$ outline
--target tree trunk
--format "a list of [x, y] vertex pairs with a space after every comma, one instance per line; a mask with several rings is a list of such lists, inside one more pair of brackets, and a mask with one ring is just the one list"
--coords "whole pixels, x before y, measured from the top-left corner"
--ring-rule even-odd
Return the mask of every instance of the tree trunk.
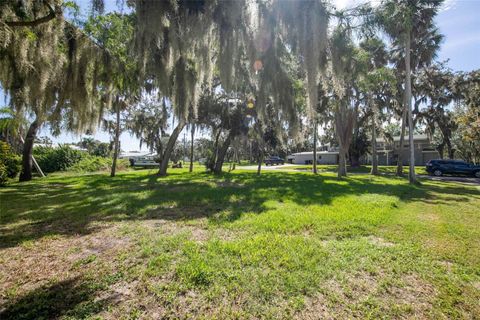
[[34, 141], [39, 127], [40, 127], [40, 123], [36, 118], [31, 124], [27, 132], [23, 146], [22, 157], [22, 169], [19, 178], [20, 182], [26, 181], [30, 181], [32, 178], [32, 157]]
[[346, 148], [341, 144], [340, 143], [339, 154], [339, 159], [338, 174], [337, 172], [338, 178], [345, 177], [347, 176], [346, 163]]
[[444, 142], [440, 144], [437, 147], [437, 152], [439, 153], [440, 159], [444, 159], [444, 150], [445, 144]]
[[315, 118], [314, 123], [314, 132], [313, 151], [313, 173], [316, 174], [318, 173], [317, 168], [317, 137], [318, 133], [317, 126], [317, 121]]
[[261, 173], [261, 168], [264, 156], [263, 146], [262, 148], [259, 143], [259, 155], [258, 160], [257, 175], [260, 175]]
[[[163, 154], [163, 146], [162, 139], [161, 137], [158, 141], [156, 152], [157, 152], [157, 159], [159, 164], [158, 167], [160, 171], [161, 162]], [[163, 133], [162, 136], [163, 138]]]
[[222, 168], [226, 154], [230, 145], [232, 138], [232, 132], [230, 131], [225, 141], [221, 147], [219, 148], [213, 171], [215, 174], [219, 174], [222, 172]]
[[190, 155], [190, 163], [189, 172], [192, 172], [193, 170], [194, 152], [194, 140], [195, 128], [195, 124], [192, 124], [191, 133], [191, 138]]
[[250, 163], [254, 163], [252, 148], [252, 143], [253, 143], [250, 139], [249, 144], [249, 161]]
[[378, 175], [378, 162], [377, 155], [376, 134], [376, 107], [374, 103], [372, 105], [373, 110], [372, 121], [372, 163], [371, 174], [374, 175]]
[[232, 170], [235, 170], [236, 169], [236, 165], [239, 161], [238, 148], [240, 147], [237, 145], [234, 150], [233, 162], [233, 166]]
[[349, 157], [350, 160], [350, 164], [352, 168], [355, 167], [360, 167], [360, 156], [359, 158], [358, 154], [350, 154]]
[[447, 152], [449, 160], [450, 159], [454, 159], [454, 156], [455, 150], [452, 146], [451, 141], [448, 135], [444, 135], [444, 142], [447, 147]]
[[119, 145], [120, 129], [120, 106], [117, 98], [116, 119], [116, 123], [114, 141], [114, 148], [113, 159], [111, 168], [111, 172], [110, 176], [115, 178], [117, 161], [120, 147]]
[[405, 105], [408, 111], [409, 135], [409, 148], [410, 152], [409, 171], [409, 182], [412, 184], [416, 182], [415, 167], [415, 163], [414, 144], [413, 135], [414, 131], [412, 110], [412, 106], [411, 75], [411, 67], [410, 62], [411, 48], [411, 33], [409, 29], [406, 34], [406, 45], [405, 60], [406, 72], [405, 87], [406, 93], [405, 95], [406, 101]]
[[181, 120], [179, 120], [177, 125], [170, 136], [162, 157], [159, 170], [158, 175], [162, 176], [166, 176], [170, 157], [173, 150], [176, 142], [180, 133], [183, 129], [185, 126], [185, 121]]
[[211, 171], [212, 172], [214, 172], [215, 165], [218, 157], [218, 147], [220, 136], [222, 132], [222, 128], [218, 128], [218, 132], [216, 133], [213, 147], [213, 151], [212, 155], [208, 157], [206, 165], [207, 169]]
[[403, 177], [403, 156], [404, 140], [406, 128], [406, 109], [404, 104], [404, 107], [402, 117], [401, 134], [399, 143], [400, 143], [398, 151], [398, 159], [397, 166], [396, 175], [400, 177]]
[[339, 158], [338, 177], [345, 176], [347, 175], [346, 164], [346, 158], [351, 142], [352, 136], [352, 132], [354, 121], [354, 116], [356, 116], [350, 108], [345, 104], [338, 109], [335, 114], [335, 129], [339, 146]]
[[[360, 156], [357, 151], [356, 149], [355, 152], [349, 152], [348, 157], [350, 164], [352, 168], [360, 167]], [[355, 142], [356, 145], [358, 143], [358, 139], [361, 122], [360, 124], [360, 118], [357, 116], [354, 119], [354, 128], [353, 132], [352, 141], [356, 141]], [[360, 101], [360, 98], [357, 94], [356, 100], [358, 101], [355, 103], [354, 114], [358, 115], [358, 112], [360, 104], [357, 102]], [[354, 147], [357, 148], [357, 146]], [[351, 145], [349, 148], [350, 149]]]
[[449, 159], [454, 159], [455, 157], [455, 151], [452, 147], [451, 143], [448, 140], [447, 143], [447, 151]]

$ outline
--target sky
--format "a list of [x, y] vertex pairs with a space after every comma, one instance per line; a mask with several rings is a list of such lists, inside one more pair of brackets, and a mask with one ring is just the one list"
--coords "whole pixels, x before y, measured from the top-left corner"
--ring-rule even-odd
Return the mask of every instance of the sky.
[[[455, 71], [468, 71], [480, 69], [480, 0], [446, 0], [442, 10], [437, 17], [436, 21], [441, 33], [446, 37], [443, 43], [437, 59], [439, 61], [449, 60], [448, 66]], [[139, 141], [128, 133], [121, 134], [121, 148], [125, 151], [140, 150], [139, 145]], [[61, 143], [69, 143], [79, 141], [81, 137], [71, 134], [63, 134], [58, 137], [51, 137], [54, 142]], [[332, 3], [339, 9], [351, 7], [361, 3], [365, 3], [365, 0], [336, 0]], [[110, 141], [110, 136], [106, 133], [98, 130], [94, 136], [94, 138], [104, 142]], [[105, 0], [107, 11], [115, 10], [116, 4], [116, 0]], [[80, 0], [79, 3], [82, 9], [87, 9], [89, 0]], [[39, 134], [39, 136], [50, 136], [48, 128], [44, 128]], [[370, 3], [378, 3], [378, 0], [374, 0]], [[0, 96], [4, 95], [0, 87]], [[180, 137], [183, 139], [183, 132]]]

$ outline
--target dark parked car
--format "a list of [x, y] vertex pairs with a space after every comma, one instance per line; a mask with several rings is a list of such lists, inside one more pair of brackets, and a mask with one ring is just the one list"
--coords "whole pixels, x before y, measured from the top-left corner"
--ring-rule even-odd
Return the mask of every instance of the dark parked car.
[[467, 162], [459, 160], [430, 160], [426, 165], [426, 171], [430, 174], [437, 176], [441, 176], [444, 174], [467, 175], [472, 175], [480, 179], [480, 166], [467, 163]]
[[271, 165], [283, 165], [285, 163], [284, 159], [281, 158], [277, 156], [272, 156], [265, 159], [265, 164], [266, 166]]

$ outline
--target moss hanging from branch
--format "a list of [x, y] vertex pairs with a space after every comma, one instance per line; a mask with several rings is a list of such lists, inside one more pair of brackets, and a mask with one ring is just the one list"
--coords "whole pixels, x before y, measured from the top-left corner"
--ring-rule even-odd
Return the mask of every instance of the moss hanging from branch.
[[299, 55], [306, 75], [307, 98], [307, 103], [309, 114], [312, 115], [318, 103], [318, 85], [321, 74], [326, 64], [327, 33], [329, 18], [328, 12], [325, 5], [322, 1], [276, 1], [273, 10], [281, 24], [281, 31], [285, 36], [292, 49]]
[[[11, 96], [11, 104], [18, 113], [34, 114], [40, 123], [48, 121], [52, 124], [53, 129], [58, 131], [61, 121], [67, 113], [72, 114], [71, 118], [75, 120], [74, 130], [83, 130], [92, 126], [99, 115], [99, 94], [98, 89], [101, 82], [108, 79], [102, 74], [106, 71], [99, 67], [104, 54], [92, 41], [71, 25], [60, 18], [31, 27], [10, 28], [0, 24], [0, 82], [6, 93]], [[37, 1], [24, 1], [23, 10], [26, 10], [26, 16], [39, 16], [45, 14], [47, 10], [44, 6], [39, 6]], [[14, 11], [2, 11], [2, 19], [15, 19], [19, 18]], [[54, 1], [54, 5], [60, 4]]]

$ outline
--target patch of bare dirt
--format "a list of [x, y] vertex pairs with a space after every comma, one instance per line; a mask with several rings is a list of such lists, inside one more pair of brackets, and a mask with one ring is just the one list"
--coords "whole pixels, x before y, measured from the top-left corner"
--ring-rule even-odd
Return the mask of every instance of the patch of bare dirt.
[[373, 236], [369, 236], [365, 238], [368, 242], [376, 246], [383, 247], [391, 247], [395, 246], [395, 244], [384, 239], [380, 237]]
[[185, 292], [177, 293], [173, 296], [158, 294], [157, 290], [163, 291], [161, 284], [167, 285], [175, 280], [168, 278], [155, 279], [151, 278], [145, 282], [137, 281], [133, 284], [123, 283], [112, 286], [109, 291], [98, 297], [98, 301], [108, 300], [116, 307], [107, 309], [98, 314], [103, 319], [114, 319], [125, 318], [125, 315], [135, 314], [142, 319], [189, 319], [200, 316], [209, 318], [208, 315], [215, 311], [217, 307], [208, 302], [204, 296], [194, 290], [186, 290]]
[[129, 283], [127, 282], [120, 282], [113, 285], [106, 291], [97, 296], [95, 300], [98, 301], [108, 301], [112, 305], [119, 305], [125, 302], [125, 301], [129, 301], [135, 298], [139, 292], [138, 291], [138, 281], [133, 281]]
[[389, 294], [384, 299], [394, 304], [409, 306], [412, 311], [411, 313], [413, 317], [418, 319], [427, 317], [427, 314], [431, 313], [433, 307], [432, 302], [437, 293], [433, 285], [415, 275], [406, 275], [401, 279], [405, 286], [397, 287], [396, 286], [389, 288]]
[[208, 214], [205, 209], [197, 206], [191, 207], [177, 207], [176, 204], [172, 204], [167, 207], [159, 208], [149, 211], [147, 214], [148, 219], [155, 220], [153, 219], [162, 220], [177, 220], [200, 219], [205, 218]]
[[[321, 292], [318, 292], [316, 295], [306, 298], [306, 303], [304, 309], [299, 312], [295, 315], [295, 319], [305, 319], [309, 320], [320, 319], [342, 319], [351, 318], [352, 314], [344, 307], [350, 303], [355, 302], [351, 299], [346, 299], [345, 290], [339, 281], [332, 279], [323, 283]], [[346, 301], [350, 300], [350, 302]]]
[[[0, 310], [9, 300], [53, 282], [57, 282], [76, 277], [85, 272], [89, 267], [93, 268], [95, 264], [74, 268], [84, 259], [93, 255], [93, 260], [110, 263], [120, 251], [127, 250], [131, 245], [130, 239], [116, 236], [115, 228], [111, 227], [89, 235], [48, 237], [21, 245], [0, 250], [0, 256], [5, 257], [0, 264]], [[88, 259], [84, 263], [89, 264]]]
[[329, 305], [327, 298], [322, 294], [319, 293], [315, 296], [308, 299], [304, 309], [296, 315], [296, 319], [308, 320], [329, 319], [335, 319], [334, 315], [336, 314]]
[[445, 268], [448, 272], [452, 272], [452, 271], [455, 266], [456, 265], [452, 262], [444, 260], [440, 261], [439, 260], [439, 264]]
[[215, 238], [226, 241], [232, 241], [239, 238], [244, 233], [238, 232], [234, 232], [228, 229], [216, 228], [218, 229], [209, 229], [206, 227], [207, 221], [197, 221], [198, 223], [192, 225], [165, 219], [150, 219], [142, 222], [142, 225], [155, 231], [166, 235], [173, 236], [181, 234], [185, 234], [190, 240], [202, 243], [207, 241], [210, 239]]
[[432, 302], [436, 294], [435, 288], [427, 282], [414, 275], [406, 275], [400, 280], [401, 286], [391, 285], [385, 289], [381, 283], [382, 275], [374, 276], [367, 273], [360, 273], [348, 277], [341, 282], [332, 279], [323, 284], [321, 292], [313, 296], [306, 299], [306, 303], [304, 309], [295, 315], [297, 319], [333, 319], [362, 318], [367, 315], [362, 313], [360, 306], [368, 301], [368, 299], [373, 298], [380, 301], [380, 308], [387, 312], [393, 304], [410, 311], [404, 317], [419, 319], [427, 318], [433, 309]]
[[218, 187], [225, 188], [242, 188], [246, 185], [237, 182], [229, 181], [216, 181], [215, 184]]
[[477, 282], [473, 282], [473, 284], [472, 284], [475, 289], [480, 291], [480, 281], [475, 281]]
[[432, 213], [424, 213], [420, 215], [419, 214], [419, 218], [424, 221], [429, 222], [436, 222], [440, 221], [440, 217], [436, 214]]
[[160, 219], [150, 219], [142, 222], [142, 225], [148, 228], [156, 230], [154, 232], [159, 232], [166, 235], [173, 236], [181, 234], [184, 234], [189, 236], [191, 240], [201, 242], [203, 242], [209, 239], [209, 234], [208, 230], [196, 225], [187, 225], [183, 223], [170, 220]]

